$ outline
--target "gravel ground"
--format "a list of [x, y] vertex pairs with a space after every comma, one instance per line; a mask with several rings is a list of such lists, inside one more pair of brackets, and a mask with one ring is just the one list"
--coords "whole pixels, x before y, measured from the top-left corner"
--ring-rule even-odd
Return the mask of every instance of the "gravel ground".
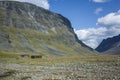
[[33, 65], [14, 64], [10, 64], [0, 63], [0, 80], [120, 80], [120, 62], [102, 62], [96, 63], [98, 62], [90, 63], [81, 62], [78, 62], [74, 63], [59, 63], [58, 65], [58, 63], [51, 65], [47, 66]]

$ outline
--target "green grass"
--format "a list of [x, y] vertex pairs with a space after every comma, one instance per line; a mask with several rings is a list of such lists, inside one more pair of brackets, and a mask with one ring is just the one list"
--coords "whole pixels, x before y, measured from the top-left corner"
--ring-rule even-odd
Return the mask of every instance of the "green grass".
[[[9, 35], [11, 41], [12, 41], [11, 45], [13, 46], [13, 49], [7, 51], [9, 51], [15, 53], [26, 53], [30, 54], [33, 53], [42, 54], [46, 54], [46, 56], [52, 55], [50, 54], [52, 53], [48, 53], [48, 52], [44, 46], [42, 45], [44, 44], [52, 47], [58, 49], [56, 50], [64, 51], [62, 52], [67, 53], [66, 56], [83, 55], [85, 54], [83, 53], [89, 54], [89, 50], [88, 52], [87, 49], [82, 48], [81, 46], [77, 44], [77, 43], [73, 45], [65, 44], [64, 40], [60, 40], [60, 41], [57, 40], [59, 36], [65, 35], [64, 34], [64, 32], [62, 32], [58, 34], [54, 34], [53, 32], [49, 31], [49, 34], [38, 31], [37, 31], [30, 29], [20, 29], [12, 27], [8, 26], [10, 27], [2, 26], [4, 27], [0, 27], [0, 32], [2, 32]], [[24, 42], [30, 45], [28, 46], [32, 47], [38, 51], [36, 52], [32, 52], [27, 48], [23, 46], [25, 44], [23, 43], [22, 43], [20, 38], [17, 36], [19, 35], [23, 36], [24, 40], [25, 38], [27, 42]], [[80, 53], [73, 50], [77, 48], [81, 50], [81, 52]]]
[[0, 58], [16, 58], [20, 55], [17, 54], [14, 54], [4, 53], [0, 53]]
[[[63, 56], [65, 57], [49, 57], [45, 58], [45, 57], [37, 59], [31, 59], [30, 57], [24, 58], [20, 57], [20, 54], [14, 54], [4, 53], [0, 53], [0, 62], [5, 63], [15, 63], [20, 64], [35, 65], [49, 65], [59, 63], [57, 64], [62, 63], [67, 63], [65, 64], [70, 63], [82, 62], [89, 63], [100, 63], [98, 62], [102, 63], [100, 62], [107, 63], [111, 62], [115, 63], [118, 63], [120, 60], [120, 56], [118, 55], [103, 55], [89, 56], [79, 56], [67, 57]], [[114, 66], [120, 66], [119, 64], [114, 64]], [[43, 57], [44, 55], [45, 54], [41, 54]], [[34, 54], [30, 54], [30, 56], [32, 55]], [[39, 54], [37, 54], [35, 55], [39, 55]]]

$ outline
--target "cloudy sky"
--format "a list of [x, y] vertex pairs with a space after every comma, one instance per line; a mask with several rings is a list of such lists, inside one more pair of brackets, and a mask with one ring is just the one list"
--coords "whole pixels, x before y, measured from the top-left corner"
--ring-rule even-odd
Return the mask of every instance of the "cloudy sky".
[[44, 8], [60, 14], [61, 14], [69, 19], [71, 22], [76, 34], [77, 34], [78, 38], [84, 42], [84, 43], [93, 48], [95, 48], [99, 45], [102, 40], [107, 38], [110, 37], [120, 34], [120, 0], [15, 0], [18, 1], [29, 2], [35, 4]]

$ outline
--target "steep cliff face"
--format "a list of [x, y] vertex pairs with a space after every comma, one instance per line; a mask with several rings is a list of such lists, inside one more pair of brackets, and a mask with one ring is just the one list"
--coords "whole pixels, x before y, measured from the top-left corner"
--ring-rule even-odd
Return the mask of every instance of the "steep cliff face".
[[[70, 23], [66, 18], [60, 15], [56, 14], [44, 9], [31, 4], [25, 3], [15, 2], [9, 1], [5, 2], [7, 1], [1, 1], [0, 4], [1, 10], [1, 14], [0, 14], [2, 18], [0, 19], [3, 19], [0, 24], [2, 27], [2, 25], [7, 26], [13, 26], [17, 28], [22, 28], [26, 29], [27, 28], [37, 30], [43, 32], [47, 32], [45, 33], [49, 32], [47, 31], [51, 29], [51, 31], [55, 32], [56, 30], [57, 29], [61, 29], [61, 30], [63, 29], [68, 32], [69, 31], [73, 32], [71, 31], [73, 31]], [[55, 29], [52, 28], [57, 28]]]
[[2, 50], [14, 52], [19, 53], [36, 53], [48, 55], [70, 55], [81, 54], [85, 55], [88, 54], [93, 53], [91, 48], [88, 47], [80, 41], [78, 39], [75, 34], [71, 25], [70, 21], [64, 17], [62, 15], [51, 12], [40, 7], [36, 6], [32, 4], [27, 3], [23, 3], [14, 1], [0, 1], [0, 49]]
[[120, 54], [120, 35], [116, 36], [115, 36], [111, 38], [108, 38], [102, 41], [100, 45], [95, 49], [99, 52], [110, 54]]

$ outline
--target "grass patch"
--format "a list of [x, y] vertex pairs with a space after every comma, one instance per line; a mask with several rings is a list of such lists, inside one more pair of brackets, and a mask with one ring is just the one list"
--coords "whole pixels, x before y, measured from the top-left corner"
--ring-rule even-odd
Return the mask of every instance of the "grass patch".
[[20, 55], [16, 54], [12, 54], [4, 53], [0, 53], [0, 58], [16, 58]]
[[16, 70], [7, 70], [7, 71], [1, 74], [0, 73], [0, 78], [4, 78], [12, 75], [15, 74]]
[[[115, 63], [120, 61], [120, 57], [119, 56], [90, 56], [84, 57], [86, 56], [76, 57], [78, 56], [74, 57], [60, 57], [54, 58], [56, 57], [52, 58], [44, 58], [38, 59], [24, 58], [20, 58], [17, 60], [12, 60], [11, 58], [11, 63], [25, 64], [30, 65], [49, 65], [59, 63], [74, 63], [78, 62], [93, 63], [97, 63], [101, 62], [99, 63], [103, 62], [107, 63], [106, 62], [108, 63], [111, 62]], [[114, 64], [116, 66], [120, 66], [118, 64]], [[104, 57], [104, 59], [102, 58]]]

